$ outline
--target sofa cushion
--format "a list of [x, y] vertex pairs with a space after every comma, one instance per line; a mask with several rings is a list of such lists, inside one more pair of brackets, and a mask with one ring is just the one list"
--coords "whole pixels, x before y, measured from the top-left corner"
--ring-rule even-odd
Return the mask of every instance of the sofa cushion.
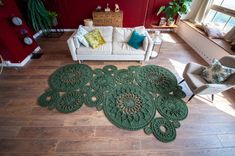
[[112, 42], [113, 28], [112, 26], [102, 26], [98, 27], [100, 26], [90, 27], [84, 26], [83, 28], [89, 32], [95, 29], [99, 29], [103, 37], [106, 42]]
[[143, 47], [144, 51], [147, 51], [148, 49], [148, 43], [149, 45], [148, 38], [146, 36], [143, 42]]
[[85, 38], [84, 39], [84, 35], [88, 33], [89, 32], [85, 30], [82, 25], [80, 25], [75, 36], [77, 38], [79, 38], [77, 39], [81, 42], [79, 43], [82, 43], [84, 46], [89, 47], [89, 45]]
[[113, 54], [120, 55], [145, 55], [145, 52], [141, 46], [139, 49], [136, 49], [130, 46], [126, 43], [117, 42], [113, 42]]
[[131, 37], [128, 42], [128, 45], [132, 46], [133, 48], [137, 49], [141, 47], [146, 36], [140, 34], [134, 30], [132, 33]]
[[105, 44], [95, 49], [94, 49], [90, 47], [87, 48], [87, 47], [81, 45], [80, 48], [76, 49], [76, 52], [80, 55], [101, 55], [106, 54], [111, 55], [112, 53], [112, 42], [106, 42]]
[[130, 38], [133, 30], [136, 30], [138, 33], [143, 34], [145, 33], [145, 29], [144, 26], [140, 26], [140, 27], [131, 28], [127, 28], [115, 27], [113, 31], [113, 41], [116, 42], [128, 42], [128, 41]]
[[91, 47], [93, 48], [97, 48], [106, 43], [99, 30], [100, 29], [96, 29], [90, 32], [85, 35], [84, 36], [88, 42]]

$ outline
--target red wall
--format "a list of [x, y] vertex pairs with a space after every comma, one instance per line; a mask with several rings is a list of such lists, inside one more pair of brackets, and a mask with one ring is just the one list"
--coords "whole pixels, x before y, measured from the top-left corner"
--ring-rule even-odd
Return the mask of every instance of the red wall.
[[156, 16], [156, 14], [159, 8], [164, 5], [164, 6], [168, 5], [169, 2], [173, 0], [149, 0], [148, 9], [147, 8], [147, 13], [145, 21], [145, 26], [147, 27], [151, 27], [151, 24], [159, 24], [160, 20], [160, 17], [164, 15], [162, 14], [161, 14], [158, 16]]
[[83, 24], [83, 20], [86, 18], [92, 18], [92, 11], [94, 11], [98, 5], [102, 6], [102, 8], [105, 8], [108, 2], [110, 7], [113, 11], [114, 9], [114, 3], [118, 3], [121, 10], [123, 10], [124, 14], [124, 19], [123, 23], [124, 27], [128, 27], [140, 25], [144, 25], [146, 13], [147, 13], [147, 8], [149, 0], [47, 0], [46, 3], [47, 3], [47, 7], [49, 10], [53, 10], [57, 12], [59, 15], [59, 19], [60, 17], [62, 27], [67, 28], [77, 28], [79, 24]]
[[21, 26], [14, 26], [11, 22], [11, 17], [13, 16], [17, 16], [22, 18], [21, 14], [16, 4], [15, 0], [5, 0], [4, 3], [5, 5], [2, 7], [0, 7], [0, 54], [3, 56], [4, 60], [8, 60], [12, 62], [13, 63], [18, 63], [22, 61], [27, 56], [31, 53], [33, 52], [33, 51], [37, 46], [36, 42], [32, 43], [34, 44], [29, 46], [23, 43], [23, 37], [21, 34], [20, 29], [24, 28], [24, 29], [28, 30], [28, 34], [32, 37], [32, 33], [31, 31], [26, 24], [24, 20], [23, 21], [23, 25]]
[[92, 13], [98, 5], [102, 6], [102, 8], [105, 8], [108, 2], [110, 7], [113, 11], [114, 9], [114, 4], [117, 3], [119, 4], [121, 11], [122, 9], [124, 13], [123, 26], [126, 27], [131, 27], [135, 26], [144, 25], [149, 28], [152, 23], [158, 23], [161, 15], [158, 18], [156, 15], [156, 9], [157, 11], [159, 7], [163, 5], [167, 5], [167, 3], [173, 0], [47, 0], [46, 3], [47, 8], [50, 10], [56, 11], [59, 15], [60, 23], [62, 28], [77, 28], [79, 24], [83, 24], [83, 20], [86, 18], [92, 18]]

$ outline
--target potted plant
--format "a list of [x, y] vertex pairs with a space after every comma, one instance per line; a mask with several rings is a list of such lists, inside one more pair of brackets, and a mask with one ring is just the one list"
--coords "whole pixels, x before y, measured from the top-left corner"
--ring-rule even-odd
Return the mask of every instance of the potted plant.
[[27, 4], [28, 8], [27, 9], [30, 22], [34, 30], [37, 32], [41, 30], [42, 30], [44, 34], [47, 34], [48, 32], [48, 30], [52, 29], [52, 27], [57, 25], [57, 18], [58, 14], [55, 12], [51, 12], [46, 9], [42, 1], [43, 0], [28, 0]]
[[166, 16], [168, 20], [167, 19], [168, 25], [168, 26], [172, 26], [175, 22], [174, 17], [178, 14], [180, 16], [189, 12], [190, 10], [190, 3], [193, 1], [191, 0], [173, 0], [172, 2], [168, 2], [170, 3], [166, 6], [161, 6], [157, 12], [157, 16], [161, 13], [163, 12]]

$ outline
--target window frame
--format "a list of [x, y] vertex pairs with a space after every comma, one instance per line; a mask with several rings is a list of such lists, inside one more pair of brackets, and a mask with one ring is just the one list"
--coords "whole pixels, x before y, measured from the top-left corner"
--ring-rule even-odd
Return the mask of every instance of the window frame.
[[216, 12], [213, 17], [209, 22], [213, 22], [213, 21], [215, 18], [218, 12], [229, 16], [228, 20], [227, 20], [222, 29], [223, 30], [225, 29], [227, 25], [233, 17], [234, 19], [235, 17], [235, 10], [225, 7], [222, 6], [222, 5], [224, 1], [224, 0], [220, 3], [220, 5], [213, 4], [209, 9], [208, 7], [208, 12], [209, 14], [209, 10], [213, 10], [216, 11]]

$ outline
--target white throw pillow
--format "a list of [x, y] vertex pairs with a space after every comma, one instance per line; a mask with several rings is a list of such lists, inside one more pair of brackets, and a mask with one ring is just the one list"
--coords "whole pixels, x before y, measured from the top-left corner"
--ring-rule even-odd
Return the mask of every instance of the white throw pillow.
[[80, 43], [82, 43], [85, 47], [89, 47], [89, 44], [85, 38], [84, 35], [88, 33], [89, 32], [85, 30], [82, 25], [80, 25], [77, 31], [77, 34], [75, 35], [78, 39]]
[[75, 47], [78, 48], [80, 47], [80, 43], [77, 36], [75, 34], [73, 38], [73, 39]]
[[207, 23], [209, 24], [203, 24], [204, 31], [207, 33], [208, 37], [213, 38], [215, 38], [220, 39], [224, 37], [224, 34], [223, 33], [218, 26], [212, 23]]

